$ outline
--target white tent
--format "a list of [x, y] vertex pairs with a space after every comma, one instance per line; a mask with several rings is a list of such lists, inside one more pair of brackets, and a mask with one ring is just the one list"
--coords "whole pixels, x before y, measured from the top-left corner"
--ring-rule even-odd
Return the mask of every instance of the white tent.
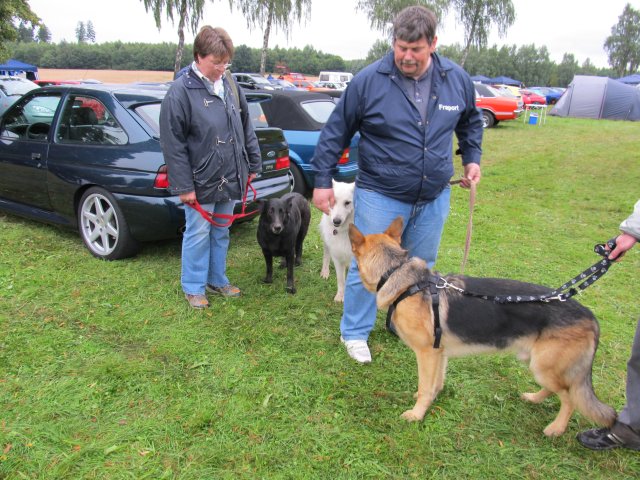
[[624, 120], [640, 121], [640, 90], [608, 77], [586, 76], [576, 75], [563, 95], [549, 113], [550, 115], [586, 118]]

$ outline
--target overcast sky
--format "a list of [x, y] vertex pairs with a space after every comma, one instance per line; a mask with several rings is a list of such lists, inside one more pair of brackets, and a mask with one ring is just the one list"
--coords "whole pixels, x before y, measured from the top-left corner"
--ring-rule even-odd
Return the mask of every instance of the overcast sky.
[[[580, 0], [512, 0], [516, 11], [516, 22], [502, 39], [495, 34], [490, 37], [490, 45], [525, 45], [546, 46], [553, 61], [559, 63], [564, 53], [573, 53], [580, 64], [588, 57], [597, 67], [608, 67], [607, 57], [602, 45], [627, 3], [640, 11], [640, 0], [607, 0], [603, 2], [591, 2]], [[52, 33], [52, 42], [75, 41], [75, 29], [79, 21], [93, 22], [97, 43], [112, 41], [157, 43], [178, 41], [176, 27], [163, 18], [163, 28], [158, 31], [151, 13], [146, 13], [142, 0], [28, 0], [32, 10], [42, 19]], [[365, 58], [371, 46], [383, 34], [372, 30], [365, 14], [355, 11], [356, 0], [315, 0], [308, 23], [294, 27], [288, 39], [279, 32], [271, 35], [269, 46], [288, 48], [310, 45], [322, 52], [338, 55], [347, 60]], [[262, 47], [262, 31], [249, 30], [243, 17], [237, 11], [230, 13], [227, 0], [217, 0], [207, 5], [202, 23], [225, 28], [236, 45], [244, 44], [254, 48]], [[463, 42], [463, 31], [457, 27], [452, 15], [445, 19], [438, 32], [439, 43], [443, 45]], [[185, 31], [186, 43], [192, 43], [194, 35], [189, 31]]]

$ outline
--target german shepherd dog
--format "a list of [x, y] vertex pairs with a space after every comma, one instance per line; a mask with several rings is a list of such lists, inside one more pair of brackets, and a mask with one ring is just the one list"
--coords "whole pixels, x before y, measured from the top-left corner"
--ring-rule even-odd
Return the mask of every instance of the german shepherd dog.
[[[574, 409], [601, 426], [611, 426], [616, 418], [615, 410], [598, 399], [593, 390], [591, 378], [593, 360], [598, 343], [599, 326], [591, 311], [574, 300], [503, 304], [463, 294], [460, 290], [485, 295], [539, 295], [551, 292], [547, 287], [505, 279], [476, 278], [459, 275], [446, 275], [439, 291], [439, 316], [442, 332], [441, 345], [435, 349], [435, 323], [430, 290], [409, 296], [397, 303], [392, 320], [399, 336], [415, 353], [418, 367], [418, 389], [415, 406], [401, 415], [408, 421], [420, 421], [443, 387], [448, 357], [512, 350], [522, 361], [527, 362], [535, 380], [543, 388], [535, 393], [523, 393], [522, 399], [538, 404], [555, 392], [562, 403], [556, 419], [543, 430], [546, 436], [558, 436], [564, 433]], [[386, 309], [408, 289], [431, 274], [425, 262], [417, 257], [410, 258], [400, 244], [403, 226], [402, 217], [397, 217], [384, 233], [365, 236], [352, 224], [349, 235], [363, 285], [375, 293], [383, 276], [388, 278], [376, 293], [377, 308]], [[458, 288], [446, 288], [447, 284]]]

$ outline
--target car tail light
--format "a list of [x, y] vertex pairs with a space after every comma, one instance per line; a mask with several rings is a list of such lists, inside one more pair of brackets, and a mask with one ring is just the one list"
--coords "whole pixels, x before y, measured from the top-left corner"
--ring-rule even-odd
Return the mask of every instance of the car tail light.
[[338, 164], [344, 164], [348, 162], [349, 160], [349, 148], [346, 148], [343, 153], [338, 162]]
[[283, 169], [291, 167], [290, 166], [290, 160], [289, 156], [284, 156], [276, 159], [275, 168], [275, 170], [279, 170]]
[[170, 186], [168, 178], [167, 168], [165, 164], [159, 168], [154, 181], [154, 188], [165, 189]]

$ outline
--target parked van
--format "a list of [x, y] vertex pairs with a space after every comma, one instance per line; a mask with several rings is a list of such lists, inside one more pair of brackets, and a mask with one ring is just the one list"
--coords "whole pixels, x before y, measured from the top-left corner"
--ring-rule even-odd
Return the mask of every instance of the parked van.
[[323, 71], [320, 72], [318, 81], [321, 82], [344, 83], [349, 83], [353, 77], [353, 74], [348, 72], [339, 72]]

